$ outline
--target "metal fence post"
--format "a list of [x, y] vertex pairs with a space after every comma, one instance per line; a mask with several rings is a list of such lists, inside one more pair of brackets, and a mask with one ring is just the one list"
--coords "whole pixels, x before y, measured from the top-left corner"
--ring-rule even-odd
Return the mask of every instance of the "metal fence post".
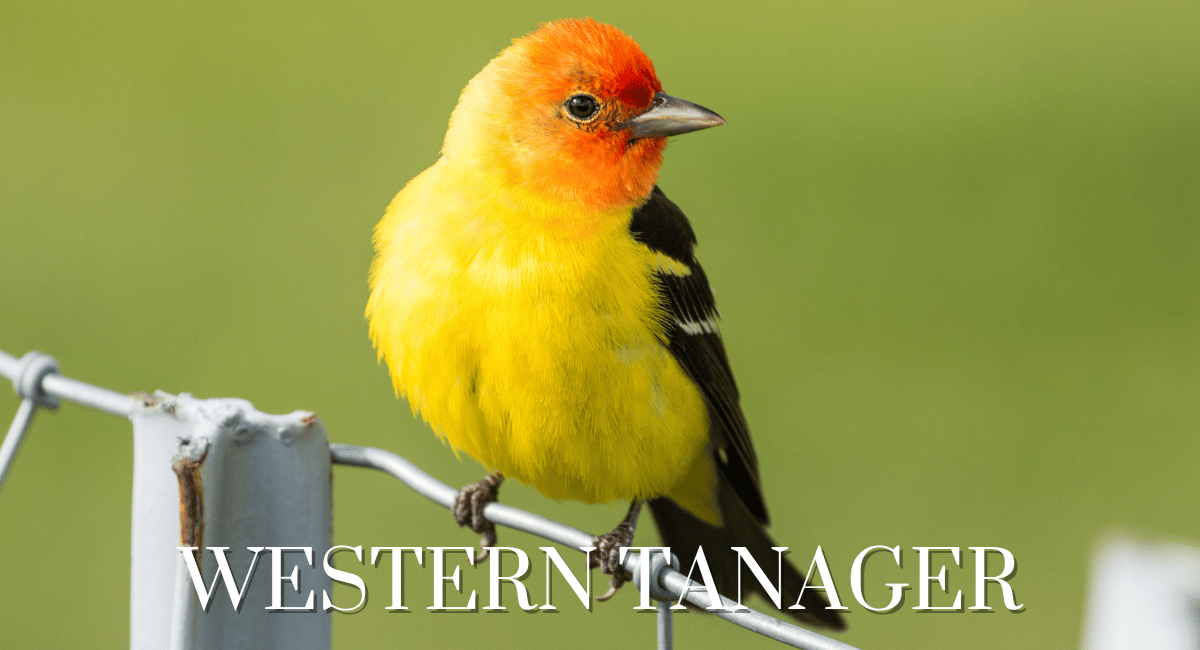
[[[279, 416], [261, 414], [247, 401], [234, 399], [197, 400], [187, 395], [174, 396], [159, 393], [146, 397], [130, 417], [134, 426], [134, 482], [132, 539], [131, 645], [135, 650], [172, 648], [217, 649], [279, 649], [328, 650], [331, 642], [330, 614], [322, 609], [322, 594], [332, 586], [320, 567], [331, 540], [330, 454], [324, 428], [312, 413], [300, 412]], [[219, 580], [213, 547], [227, 547], [229, 566], [238, 587], [249, 581], [239, 613], [232, 605], [226, 584], [215, 589], [206, 614], [185, 566], [180, 546], [202, 547], [199, 559], [206, 590]], [[282, 606], [302, 608], [312, 592], [312, 611], [271, 612], [273, 563], [270, 547], [312, 547], [313, 569], [302, 552], [282, 552]], [[293, 567], [298, 567], [299, 594], [287, 580]], [[248, 548], [265, 548], [257, 558]]]
[[1128, 648], [1153, 648], [1157, 650], [1190, 650], [1200, 647], [1200, 548], [1189, 542], [1165, 539], [1146, 539], [1133, 532], [1114, 530], [1103, 534], [1093, 551], [1081, 644], [1082, 650], [1122, 650]]

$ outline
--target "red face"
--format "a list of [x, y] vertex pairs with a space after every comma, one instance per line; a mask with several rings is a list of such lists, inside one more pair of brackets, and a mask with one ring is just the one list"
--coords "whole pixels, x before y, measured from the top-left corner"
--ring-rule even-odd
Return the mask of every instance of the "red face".
[[661, 87], [650, 61], [634, 41], [614, 27], [586, 19], [548, 23], [513, 45], [520, 50], [519, 66], [507, 78], [506, 96], [513, 98], [509, 118], [518, 158], [516, 166], [528, 187], [564, 203], [600, 209], [634, 206], [645, 200], [656, 181], [666, 137], [635, 138], [619, 125], [648, 110]]

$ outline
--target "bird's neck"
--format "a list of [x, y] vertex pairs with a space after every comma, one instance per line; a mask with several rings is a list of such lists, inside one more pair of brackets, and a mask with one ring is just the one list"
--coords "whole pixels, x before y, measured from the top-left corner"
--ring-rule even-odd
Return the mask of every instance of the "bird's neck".
[[453, 173], [475, 190], [469, 194], [478, 203], [471, 208], [479, 218], [504, 235], [537, 239], [546, 238], [565, 240], [603, 237], [626, 231], [635, 205], [623, 205], [599, 207], [567, 197], [549, 196], [524, 183], [514, 182], [508, 171], [501, 166], [469, 164]]

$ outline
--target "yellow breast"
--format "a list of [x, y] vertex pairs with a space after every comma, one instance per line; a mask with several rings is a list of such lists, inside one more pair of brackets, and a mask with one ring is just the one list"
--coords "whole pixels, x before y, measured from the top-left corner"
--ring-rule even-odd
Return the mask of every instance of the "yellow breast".
[[367, 311], [373, 341], [390, 367], [395, 387], [444, 439], [486, 466], [531, 485], [550, 497], [595, 502], [663, 495], [682, 483], [707, 443], [707, 416], [702, 396], [663, 344], [664, 315], [657, 297], [652, 271], [664, 262], [628, 233], [630, 210], [601, 213], [575, 212], [500, 189], [482, 192], [478, 182], [443, 160], [412, 181], [397, 197], [376, 230], [377, 257], [372, 268], [372, 292]]

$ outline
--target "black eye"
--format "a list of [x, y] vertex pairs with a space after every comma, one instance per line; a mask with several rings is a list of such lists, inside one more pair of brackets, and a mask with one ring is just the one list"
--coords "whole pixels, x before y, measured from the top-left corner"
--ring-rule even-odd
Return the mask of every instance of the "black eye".
[[577, 94], [568, 99], [565, 106], [568, 112], [573, 119], [582, 121], [586, 121], [596, 116], [600, 108], [599, 102], [592, 96], [584, 94]]

